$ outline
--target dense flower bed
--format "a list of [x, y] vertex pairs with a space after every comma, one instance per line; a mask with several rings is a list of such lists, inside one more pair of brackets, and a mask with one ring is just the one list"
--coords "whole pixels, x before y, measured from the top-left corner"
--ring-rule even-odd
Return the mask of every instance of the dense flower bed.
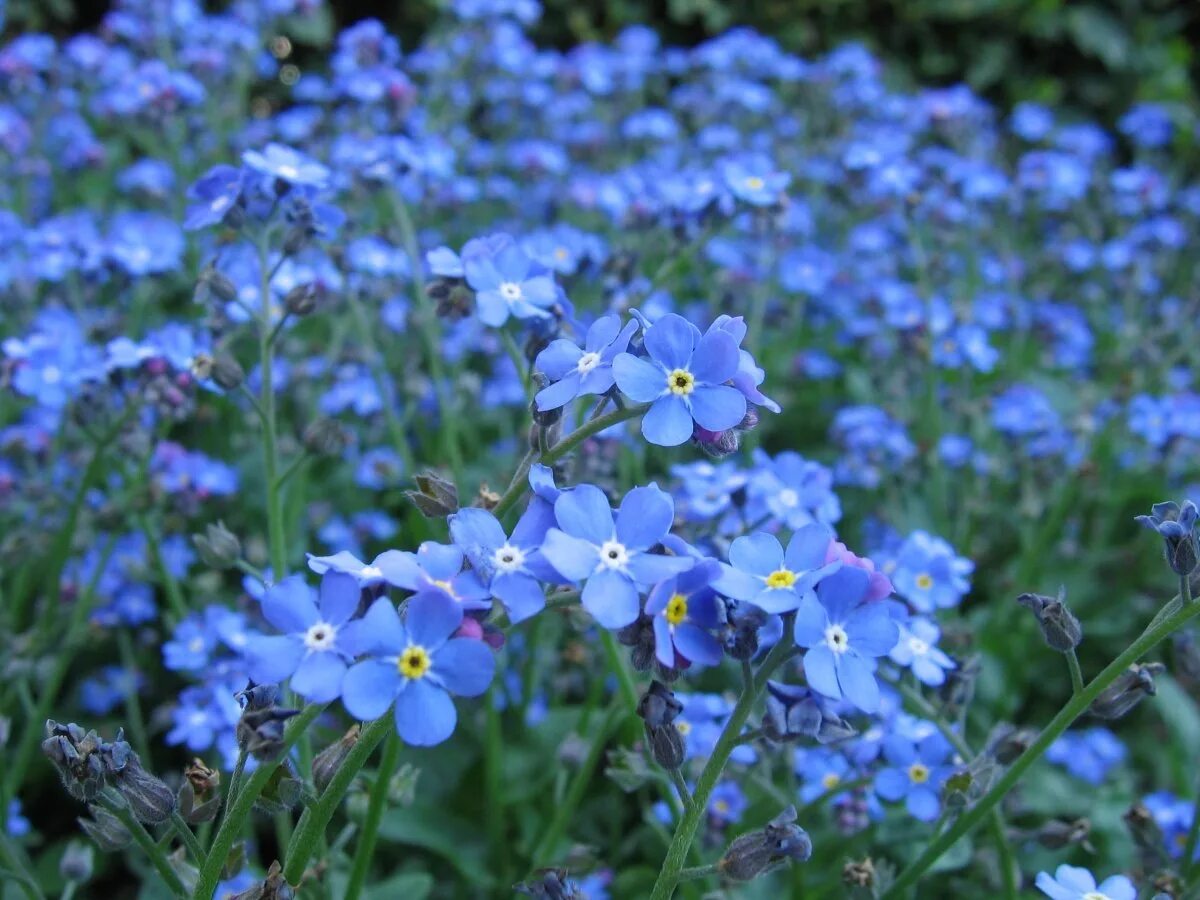
[[[233, 3], [226, 13], [126, 0], [92, 33], [63, 41], [28, 33], [0, 48], [0, 285], [3, 289], [0, 588], [4, 895], [106, 890], [113, 896], [361, 897], [574, 897], [855, 896], [1015, 896], [1025, 886], [1055, 898], [1177, 896], [1200, 879], [1191, 755], [1200, 719], [1191, 695], [1200, 667], [1190, 633], [1195, 506], [1161, 502], [1195, 484], [1200, 413], [1193, 363], [1200, 186], [1182, 181], [1167, 152], [1179, 123], [1154, 104], [1130, 109], [1117, 135], [1030, 104], [1003, 115], [963, 88], [901, 93], [861, 46], [799, 60], [762, 35], [736, 30], [692, 49], [664, 47], [647, 28], [562, 52], [535, 47], [522, 30], [540, 14], [534, 0], [458, 0], [421, 46], [406, 51], [374, 20], [343, 31], [324, 60], [317, 0]], [[1172, 636], [1171, 670], [1153, 659]]]

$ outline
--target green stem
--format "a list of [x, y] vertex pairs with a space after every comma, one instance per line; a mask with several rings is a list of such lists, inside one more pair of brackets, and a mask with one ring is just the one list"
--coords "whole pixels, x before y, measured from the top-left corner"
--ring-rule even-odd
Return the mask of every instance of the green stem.
[[505, 869], [508, 855], [506, 843], [505, 802], [502, 765], [505, 752], [500, 712], [496, 705], [497, 691], [494, 684], [484, 696], [485, 711], [484, 781], [486, 801], [485, 824], [490, 858], [499, 875], [500, 883], [507, 883]]
[[177, 810], [173, 810], [171, 816], [171, 822], [182, 841], [188, 850], [197, 866], [201, 866], [205, 863], [207, 856], [188, 824]]
[[26, 864], [21, 851], [3, 829], [0, 829], [0, 859], [15, 878], [15, 882], [30, 900], [45, 900], [45, 896], [38, 883]]
[[372, 752], [387, 735], [396, 729], [392, 715], [385, 715], [363, 729], [358, 740], [350, 750], [340, 767], [315, 803], [306, 808], [287, 846], [283, 874], [290, 885], [298, 885], [335, 811]]
[[188, 615], [189, 609], [177, 579], [171, 574], [161, 553], [161, 537], [148, 518], [143, 514], [137, 514], [134, 521], [145, 536], [149, 556], [156, 575], [164, 590], [172, 613], [181, 620]]
[[686, 868], [679, 871], [676, 877], [677, 883], [715, 876], [719, 874], [719, 870], [716, 864], [710, 864], [708, 865]]
[[671, 769], [669, 773], [673, 784], [678, 794], [685, 813], [692, 802], [692, 797], [682, 773], [679, 769]]
[[1149, 627], [1123, 652], [1077, 694], [1073, 695], [1035, 740], [983, 797], [957, 820], [954, 825], [929, 845], [924, 852], [899, 875], [893, 884], [882, 896], [881, 900], [902, 897], [942, 855], [982, 821], [1059, 736], [1084, 713], [1095, 699], [1143, 655], [1200, 613], [1200, 604], [1184, 604], [1178, 594]]
[[122, 679], [125, 683], [124, 700], [130, 730], [134, 746], [148, 769], [153, 769], [147, 735], [138, 692], [138, 669], [132, 641], [126, 628], [118, 626], [115, 630], [122, 665], [127, 671], [129, 677]]
[[1075, 649], [1071, 648], [1065, 653], [1066, 657], [1071, 679], [1073, 693], [1077, 694], [1083, 690], [1084, 686], [1084, 682], [1080, 665]]
[[227, 817], [228, 811], [234, 804], [237, 798], [240, 785], [244, 772], [247, 759], [247, 753], [245, 749], [239, 749], [239, 752], [226, 794], [225, 807], [223, 819]]
[[649, 407], [644, 404], [613, 410], [581, 425], [540, 455], [535, 452], [528, 453], [519, 465], [507, 489], [492, 511], [498, 519], [518, 502], [528, 489], [526, 476], [535, 461], [551, 465], [573, 450], [589, 438], [613, 425], [640, 416]]
[[371, 792], [367, 811], [354, 857], [351, 876], [343, 900], [356, 900], [363, 889], [369, 870], [384, 809], [386, 805], [392, 776], [399, 761], [401, 744], [398, 734], [393, 729], [386, 735], [382, 757]]
[[[192, 896], [193, 900], [211, 900], [226, 861], [237, 837], [248, 820], [254, 803], [278, 767], [277, 763], [262, 763], [255, 770], [227, 807], [221, 826], [214, 839], [207, 858], [200, 870]], [[325, 708], [325, 704], [310, 704], [303, 709], [299, 715], [290, 722], [285, 732], [281, 753], [285, 756]]]
[[697, 781], [691, 804], [678, 822], [664, 861], [649, 900], [670, 900], [708, 805], [709, 798], [723, 771], [749, 716], [765, 688], [767, 680], [788, 656], [792, 646], [791, 629], [785, 624], [784, 635], [770, 651], [760, 667], [753, 687], [743, 690], [716, 744]]
[[269, 550], [273, 581], [277, 583], [286, 576], [286, 541], [282, 508], [282, 499], [278, 477], [277, 427], [275, 411], [275, 393], [273, 383], [273, 333], [271, 325], [272, 307], [271, 300], [268, 240], [264, 237], [258, 243], [259, 270], [261, 274], [259, 323], [260, 351], [260, 394], [258, 403], [263, 425], [263, 453]]
[[129, 832], [134, 841], [147, 857], [161, 878], [164, 885], [177, 897], [186, 897], [187, 893], [178, 875], [164, 852], [123, 802], [117, 802], [101, 795], [100, 802], [110, 812], [118, 818]]
[[1189, 575], [1181, 575], [1179, 579], [1180, 589], [1180, 595], [1183, 601], [1183, 605], [1188, 605], [1193, 602], [1193, 598]]

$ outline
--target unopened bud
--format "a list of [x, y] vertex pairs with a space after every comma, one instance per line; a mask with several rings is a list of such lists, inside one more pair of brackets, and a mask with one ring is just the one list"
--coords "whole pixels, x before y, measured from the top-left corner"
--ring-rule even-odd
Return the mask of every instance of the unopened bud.
[[513, 886], [515, 892], [543, 900], [585, 900], [585, 896], [574, 882], [569, 879], [567, 870], [561, 869], [547, 869], [539, 872], [532, 878]]
[[241, 365], [230, 354], [222, 353], [214, 357], [211, 373], [212, 379], [217, 386], [228, 391], [235, 390], [245, 382], [245, 372]]
[[1200, 535], [1195, 528], [1199, 514], [1196, 504], [1189, 500], [1181, 505], [1174, 502], [1166, 502], [1153, 505], [1151, 515], [1136, 516], [1136, 521], [1157, 532], [1163, 540], [1166, 559], [1172, 570], [1180, 576], [1188, 576], [1196, 568], [1200, 550]]
[[683, 706], [672, 691], [659, 681], [654, 680], [640, 700], [637, 709], [637, 713], [644, 721], [648, 728], [661, 728], [671, 724], [678, 716], [682, 712]]
[[101, 806], [89, 804], [88, 808], [91, 818], [79, 817], [77, 821], [81, 828], [96, 844], [103, 852], [116, 852], [127, 848], [132, 842], [132, 836], [120, 819]]
[[1031, 593], [1023, 593], [1017, 598], [1017, 602], [1031, 610], [1036, 618], [1048, 645], [1059, 652], [1066, 653], [1078, 646], [1082, 639], [1082, 631], [1080, 623], [1065, 603], [1065, 591], [1060, 589], [1059, 595], [1055, 598]]
[[1164, 666], [1159, 663], [1132, 664], [1125, 672], [1124, 672], [1092, 702], [1089, 711], [1095, 717], [1108, 720], [1114, 720], [1123, 717], [1146, 696], [1154, 696], [1156, 692], [1154, 677], [1164, 671]]
[[348, 443], [348, 437], [344, 429], [334, 420], [327, 418], [318, 418], [308, 425], [303, 434], [303, 442], [306, 449], [311, 453], [318, 456], [338, 456], [343, 453]]
[[301, 317], [311, 314], [317, 307], [318, 292], [314, 284], [305, 284], [293, 287], [284, 297], [284, 305], [287, 312], [294, 316]]
[[1001, 723], [993, 728], [985, 744], [983, 755], [991, 755], [1000, 765], [1008, 765], [1015, 761], [1030, 746], [1037, 735], [1034, 730], [1023, 728], [1019, 729], [1009, 723]]
[[718, 870], [727, 878], [737, 881], [748, 881], [795, 861], [806, 862], [811, 856], [813, 847], [811, 840], [805, 831], [796, 824], [796, 809], [790, 805], [762, 829], [741, 836], [734, 840], [717, 864]]
[[459, 507], [457, 488], [453, 483], [432, 472], [428, 472], [414, 476], [416, 491], [406, 491], [406, 495], [426, 518], [443, 518], [457, 511]]
[[348, 754], [359, 740], [361, 729], [359, 725], [355, 724], [336, 742], [332, 744], [317, 754], [312, 763], [312, 772], [313, 782], [318, 792], [323, 792], [341, 767]]
[[159, 824], [167, 820], [175, 809], [175, 795], [165, 782], [143, 768], [136, 753], [131, 752], [124, 765], [109, 778], [110, 782], [125, 800], [133, 814], [139, 821], [150, 824]]
[[228, 896], [228, 900], [293, 900], [295, 892], [283, 875], [282, 868], [278, 861], [273, 861], [267, 873], [266, 878], [255, 883], [245, 890]]
[[1034, 835], [1037, 842], [1043, 847], [1053, 850], [1059, 850], [1065, 847], [1076, 844], [1086, 845], [1090, 834], [1091, 826], [1090, 820], [1086, 818], [1079, 818], [1074, 820], [1064, 820], [1058, 819], [1047, 822], [1038, 828]]
[[234, 568], [241, 559], [242, 553], [239, 539], [223, 525], [222, 521], [207, 525], [204, 533], [191, 536], [193, 543], [201, 560], [205, 565], [218, 570]]
[[768, 680], [767, 687], [766, 712], [762, 721], [763, 734], [770, 740], [778, 742], [790, 742], [803, 737], [814, 738], [818, 743], [825, 744], [849, 738], [857, 733], [854, 728], [835, 714], [824, 709], [820, 700], [810, 689]]
[[237, 724], [235, 732], [239, 747], [261, 761], [269, 761], [278, 757], [283, 749], [284, 722], [298, 714], [298, 710], [277, 707], [279, 693], [277, 685], [256, 685], [236, 695], [243, 706], [243, 712]]
[[209, 265], [201, 272], [199, 281], [212, 295], [222, 302], [227, 303], [237, 299], [238, 291], [236, 286], [230, 278]]
[[876, 875], [875, 867], [870, 857], [859, 861], [848, 861], [844, 866], [842, 872], [842, 881], [847, 887], [862, 888], [870, 888], [875, 885]]
[[66, 881], [80, 884], [89, 880], [92, 876], [94, 865], [94, 851], [92, 846], [72, 838], [68, 843], [60, 860], [59, 869], [60, 876]]

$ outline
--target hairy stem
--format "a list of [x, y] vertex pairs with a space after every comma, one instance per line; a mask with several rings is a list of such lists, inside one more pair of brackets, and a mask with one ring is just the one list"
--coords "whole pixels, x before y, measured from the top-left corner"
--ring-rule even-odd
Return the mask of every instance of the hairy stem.
[[132, 813], [124, 802], [109, 798], [101, 794], [100, 803], [120, 820], [161, 878], [164, 886], [176, 897], [186, 897], [186, 891], [177, 873], [163, 851]]
[[401, 740], [393, 728], [385, 739], [383, 754], [370, 795], [367, 812], [355, 852], [350, 880], [346, 889], [345, 900], [357, 900], [364, 886], [374, 851], [379, 827], [387, 800], [391, 779], [400, 758]]

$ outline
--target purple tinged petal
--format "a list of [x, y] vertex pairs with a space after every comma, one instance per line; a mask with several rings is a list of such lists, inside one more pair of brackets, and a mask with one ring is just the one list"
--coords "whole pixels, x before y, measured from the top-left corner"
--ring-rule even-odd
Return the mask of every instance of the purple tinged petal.
[[414, 644], [421, 646], [432, 652], [446, 642], [462, 623], [463, 613], [461, 606], [453, 600], [443, 594], [430, 592], [414, 596], [408, 603], [405, 622], [409, 637]]
[[666, 395], [656, 400], [643, 417], [641, 425], [642, 434], [649, 442], [658, 446], [677, 446], [689, 440], [693, 433], [693, 421], [691, 413], [686, 403], [682, 398], [672, 395]]
[[690, 396], [692, 416], [700, 426], [710, 431], [719, 432], [732, 428], [740, 423], [746, 415], [747, 403], [745, 396], [735, 388], [726, 385], [698, 386]]
[[613, 570], [606, 569], [598, 572], [588, 579], [581, 596], [583, 605], [602, 627], [612, 630], [624, 627], [637, 619], [640, 612], [639, 593], [628, 578]]
[[573, 537], [557, 529], [549, 529], [541, 550], [543, 557], [565, 580], [572, 582], [581, 582], [594, 572], [599, 561], [599, 551], [595, 545], [582, 539]]
[[583, 484], [571, 491], [563, 492], [555, 503], [555, 513], [560, 529], [568, 535], [599, 545], [612, 539], [614, 532], [613, 518], [609, 502], [604, 492], [594, 485]]
[[645, 332], [643, 340], [647, 351], [651, 357], [670, 370], [677, 368], [687, 368], [691, 360], [696, 342], [696, 332], [691, 324], [677, 314], [671, 313], [660, 318]]
[[708, 384], [721, 384], [731, 379], [738, 370], [740, 359], [740, 351], [736, 340], [729, 333], [722, 331], [712, 331], [704, 335], [696, 346], [691, 368], [692, 373], [698, 382]]
[[320, 586], [320, 613], [323, 620], [336, 625], [341, 625], [350, 619], [358, 608], [362, 592], [358, 579], [351, 575], [339, 572], [328, 572], [323, 576]]
[[416, 746], [434, 746], [447, 740], [454, 732], [457, 720], [457, 714], [452, 700], [446, 692], [429, 681], [428, 677], [409, 682], [396, 699], [395, 712], [395, 721], [398, 733], [406, 743]]
[[363, 722], [380, 718], [391, 705], [401, 687], [402, 679], [394, 663], [375, 659], [367, 659], [349, 668], [342, 681], [342, 703], [351, 716]]
[[320, 619], [314, 599], [314, 593], [301, 575], [292, 575], [267, 589], [262, 601], [262, 611], [265, 618], [275, 627], [285, 633], [303, 633]]
[[495, 657], [488, 645], [479, 640], [471, 638], [454, 638], [438, 650], [433, 661], [433, 671], [448, 691], [459, 696], [472, 697], [482, 694], [492, 682], [495, 671]]
[[639, 403], [651, 402], [668, 392], [666, 373], [657, 365], [628, 353], [621, 353], [614, 358], [612, 369], [615, 382], [622, 393], [630, 399]]
[[301, 661], [290, 681], [290, 687], [298, 694], [314, 703], [327, 703], [338, 697], [341, 691], [342, 682], [347, 670], [346, 664], [337, 653], [330, 651], [309, 653], [307, 657]]
[[301, 640], [292, 635], [274, 635], [268, 636], [256, 635], [248, 638], [244, 650], [248, 673], [256, 683], [271, 684], [282, 682], [293, 674], [303, 657], [305, 649]]
[[841, 689], [839, 685], [833, 652], [825, 645], [817, 645], [807, 651], [804, 657], [803, 663], [805, 675], [810, 687], [819, 693], [832, 699], [840, 699], [842, 695]]
[[659, 542], [671, 527], [674, 517], [674, 506], [672, 497], [653, 483], [647, 486], [635, 487], [626, 494], [617, 513], [615, 525], [618, 540], [628, 548], [642, 550], [650, 547]]

